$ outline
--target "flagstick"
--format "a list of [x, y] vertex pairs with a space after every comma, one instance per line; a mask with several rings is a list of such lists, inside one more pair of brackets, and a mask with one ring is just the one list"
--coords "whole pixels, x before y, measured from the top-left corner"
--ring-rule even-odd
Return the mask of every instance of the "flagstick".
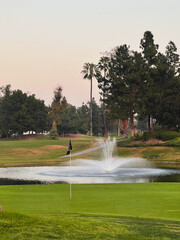
[[70, 200], [71, 198], [71, 194], [72, 196], [71, 191], [71, 149], [70, 152]]

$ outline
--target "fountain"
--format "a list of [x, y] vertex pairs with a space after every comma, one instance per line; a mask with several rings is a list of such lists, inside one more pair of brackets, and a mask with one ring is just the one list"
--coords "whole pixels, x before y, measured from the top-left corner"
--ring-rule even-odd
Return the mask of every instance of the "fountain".
[[140, 158], [125, 158], [113, 157], [113, 152], [115, 148], [116, 144], [116, 140], [114, 137], [112, 141], [111, 142], [110, 137], [108, 139], [104, 141], [105, 140], [101, 139], [98, 141], [103, 151], [103, 160], [100, 161], [96, 160], [83, 160], [85, 159], [74, 161], [74, 164], [79, 165], [93, 166], [100, 169], [103, 169], [105, 172], [110, 173], [119, 168], [130, 167], [154, 167], [149, 162], [144, 159]]
[[[82, 159], [74, 160], [73, 163], [72, 173], [74, 172], [73, 176], [72, 181], [77, 182], [79, 181], [78, 177], [80, 177], [83, 182], [90, 183], [109, 183], [132, 182], [147, 182], [152, 181], [152, 178], [159, 176], [163, 176], [173, 174], [175, 173], [175, 170], [157, 169], [149, 162], [145, 159], [137, 157], [114, 157], [113, 154], [116, 144], [116, 139], [111, 140], [108, 138], [107, 140], [99, 139], [99, 145], [101, 146], [103, 154], [102, 160], [98, 160]], [[76, 174], [78, 169], [78, 174]]]
[[[68, 162], [64, 165], [59, 166], [39, 167], [22, 167], [0, 168], [0, 173], [1, 179], [5, 179], [5, 178], [18, 180], [29, 181], [34, 181], [50, 183], [115, 183], [141, 182], [158, 181], [165, 181], [173, 178], [167, 178], [175, 175], [174, 179], [180, 181], [180, 171], [171, 169], [162, 169], [156, 168], [146, 160], [141, 158], [129, 157], [117, 157], [113, 156], [113, 152], [116, 145], [116, 139], [110, 140], [109, 137], [106, 141], [102, 140], [99, 141], [100, 148], [102, 148], [103, 155], [102, 160], [79, 159], [72, 161], [72, 165], [70, 168]], [[71, 176], [69, 175], [71, 170]], [[91, 148], [89, 152], [92, 150]]]

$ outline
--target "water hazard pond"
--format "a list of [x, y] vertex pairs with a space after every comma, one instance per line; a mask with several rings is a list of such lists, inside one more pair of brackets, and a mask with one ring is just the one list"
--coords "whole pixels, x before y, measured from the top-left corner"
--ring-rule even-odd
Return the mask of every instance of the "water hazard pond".
[[120, 167], [110, 170], [99, 168], [96, 166], [72, 166], [71, 168], [68, 166], [49, 166], [47, 167], [16, 167], [0, 168], [0, 185], [27, 184], [40, 184], [63, 183], [85, 184], [88, 183], [132, 183], [155, 182], [180, 182], [180, 170], [170, 169], [165, 169], [146, 167]]
[[[101, 139], [99, 148], [102, 148], [103, 156], [103, 160], [80, 159], [67, 162], [62, 166], [55, 166], [33, 167], [16, 167], [0, 168], [0, 184], [27, 184], [48, 183], [46, 184], [55, 183], [89, 184], [93, 183], [132, 183], [155, 182], [180, 182], [180, 170], [172, 169], [168, 169], [156, 168], [153, 164], [142, 158], [128, 157], [130, 158], [114, 157], [113, 155], [113, 151], [116, 145], [116, 141], [115, 137], [111, 142], [110, 138], [105, 141]], [[97, 147], [96, 148], [90, 149], [87, 152], [97, 150]]]

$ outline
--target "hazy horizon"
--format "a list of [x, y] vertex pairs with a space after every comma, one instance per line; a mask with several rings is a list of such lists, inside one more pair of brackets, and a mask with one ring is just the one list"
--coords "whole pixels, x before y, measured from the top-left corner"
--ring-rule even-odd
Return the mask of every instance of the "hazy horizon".
[[[12, 89], [20, 89], [31, 94], [35, 94], [37, 98], [43, 99], [47, 105], [51, 103], [53, 95], [53, 91], [57, 85], [61, 85], [63, 89], [63, 94], [72, 105], [80, 106], [84, 102], [89, 101], [89, 81], [83, 79], [81, 72], [84, 63], [89, 62], [97, 63], [103, 52], [109, 51], [116, 46], [124, 44], [130, 45], [132, 50], [139, 50], [140, 41], [145, 31], [149, 30], [153, 33], [156, 44], [159, 44], [159, 50], [164, 52], [166, 46], [170, 40], [174, 42], [180, 53], [180, 34], [177, 29], [180, 17], [178, 12], [180, 8], [180, 1], [176, 0], [166, 0], [162, 1], [158, 0], [145, 1], [141, 0], [129, 0], [125, 1], [117, 0], [96, 0], [88, 1], [78, 0], [74, 1], [48, 0], [0, 0], [0, 48], [1, 52], [0, 57], [0, 86], [4, 85], [11, 84]], [[98, 103], [99, 97], [97, 83], [94, 78], [93, 85], [93, 95]]]

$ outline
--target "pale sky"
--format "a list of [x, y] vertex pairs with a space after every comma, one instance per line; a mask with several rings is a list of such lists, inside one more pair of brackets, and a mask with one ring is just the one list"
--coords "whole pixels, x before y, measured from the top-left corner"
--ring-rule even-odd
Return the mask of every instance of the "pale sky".
[[[45, 104], [50, 104], [53, 96], [53, 91], [57, 85], [61, 85], [63, 89], [63, 95], [65, 95], [69, 103], [77, 106], [81, 106], [82, 102], [86, 103], [89, 99], [89, 81], [82, 78], [81, 71], [84, 63], [89, 62], [97, 63], [103, 52], [109, 51], [116, 46], [124, 44], [130, 45], [133, 50], [139, 50], [140, 40], [143, 36], [144, 32], [148, 30], [152, 32], [156, 43], [160, 45], [160, 51], [164, 52], [166, 46], [170, 40], [174, 41], [180, 54], [180, 33], [179, 29], [180, 19], [180, 0], [72, 0], [0, 0], [0, 86], [10, 84], [12, 85], [12, 89], [20, 89], [26, 92], [37, 95], [35, 97], [45, 100]], [[99, 100], [99, 92], [96, 81], [94, 78], [93, 85], [93, 95], [98, 103]]]

